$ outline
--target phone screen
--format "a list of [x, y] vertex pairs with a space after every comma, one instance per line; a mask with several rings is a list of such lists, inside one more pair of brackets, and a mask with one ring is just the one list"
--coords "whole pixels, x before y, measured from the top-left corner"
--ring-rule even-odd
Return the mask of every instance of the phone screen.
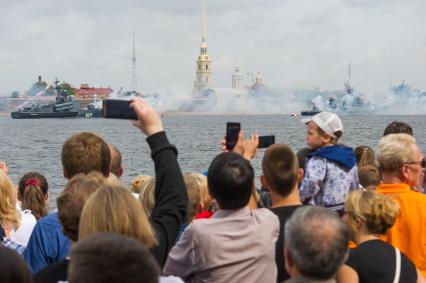
[[270, 135], [268, 136], [259, 136], [259, 143], [258, 148], [266, 148], [273, 144], [275, 144], [275, 137], [274, 135]]
[[129, 119], [137, 120], [137, 116], [133, 109], [130, 106], [131, 100], [109, 99], [103, 100], [102, 116], [105, 118]]
[[226, 126], [226, 149], [229, 150], [233, 150], [236, 144], [238, 139], [238, 135], [240, 131], [240, 127], [241, 129], [240, 123], [236, 122], [228, 122]]

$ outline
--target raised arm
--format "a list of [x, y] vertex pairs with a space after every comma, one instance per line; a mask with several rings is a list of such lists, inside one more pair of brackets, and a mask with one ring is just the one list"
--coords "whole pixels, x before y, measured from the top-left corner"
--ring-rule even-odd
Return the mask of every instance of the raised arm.
[[181, 171], [177, 161], [177, 151], [175, 147], [169, 143], [160, 118], [154, 109], [141, 99], [134, 99], [131, 105], [138, 116], [138, 120], [134, 122], [134, 125], [147, 135], [147, 141], [151, 149], [151, 155], [154, 162], [156, 178], [155, 197], [155, 205], [151, 216], [151, 220], [157, 235], [158, 245], [152, 250], [161, 267], [163, 266], [169, 251], [174, 244], [181, 224], [183, 224], [186, 214], [186, 210], [188, 202], [188, 197]]

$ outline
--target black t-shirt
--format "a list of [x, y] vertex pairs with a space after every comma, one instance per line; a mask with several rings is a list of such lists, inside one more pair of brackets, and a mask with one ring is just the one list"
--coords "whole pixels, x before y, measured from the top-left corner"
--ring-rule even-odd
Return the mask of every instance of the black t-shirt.
[[278, 216], [280, 223], [280, 230], [278, 239], [276, 243], [276, 261], [277, 269], [278, 273], [277, 282], [282, 282], [290, 277], [285, 269], [284, 254], [284, 227], [286, 222], [291, 216], [297, 208], [301, 207], [303, 205], [296, 205], [292, 206], [286, 206], [274, 208], [270, 208], [271, 211]]
[[67, 281], [67, 269], [69, 264], [69, 260], [68, 259], [64, 259], [62, 260], [49, 265], [37, 273], [34, 278], [34, 283], [56, 283], [59, 281]]
[[[368, 240], [350, 251], [350, 254], [346, 264], [355, 270], [358, 274], [360, 283], [384, 283], [393, 282], [395, 276], [396, 266], [396, 259], [395, 248], [383, 241], [379, 240]], [[401, 271], [399, 283], [416, 283], [417, 279], [417, 273], [416, 268], [412, 262], [401, 252]]]

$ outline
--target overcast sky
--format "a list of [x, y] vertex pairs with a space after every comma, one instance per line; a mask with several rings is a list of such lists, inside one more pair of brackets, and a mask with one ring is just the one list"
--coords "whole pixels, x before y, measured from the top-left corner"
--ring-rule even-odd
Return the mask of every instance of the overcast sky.
[[[426, 0], [206, 0], [207, 32], [208, 51], [213, 61], [213, 82], [215, 87], [229, 87], [234, 65], [239, 64], [244, 77], [249, 73], [261, 72], [266, 85], [279, 89], [305, 88], [342, 89], [347, 76], [348, 62], [352, 61], [352, 81], [357, 89], [369, 91], [387, 88], [392, 84], [399, 84], [403, 79], [413, 87], [426, 91]], [[131, 81], [132, 30], [136, 35], [137, 71], [138, 88], [142, 91], [162, 91], [166, 90], [191, 91], [195, 75], [195, 62], [199, 53], [200, 31], [200, 0], [194, 0], [15, 0], [0, 0], [0, 94], [8, 94], [14, 90], [27, 90], [40, 74], [46, 81], [51, 82], [56, 77], [77, 86], [82, 82], [95, 86], [111, 86], [115, 91], [121, 86], [129, 89]]]

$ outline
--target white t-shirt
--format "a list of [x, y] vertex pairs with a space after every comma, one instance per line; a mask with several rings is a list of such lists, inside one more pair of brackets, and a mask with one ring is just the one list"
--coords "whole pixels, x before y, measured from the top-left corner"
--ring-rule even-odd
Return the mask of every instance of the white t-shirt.
[[22, 210], [24, 211], [20, 211], [21, 218], [21, 222], [19, 227], [16, 231], [14, 230], [11, 231], [11, 240], [12, 240], [25, 247], [27, 246], [30, 237], [35, 226], [37, 222], [36, 218], [32, 214], [30, 210]]

